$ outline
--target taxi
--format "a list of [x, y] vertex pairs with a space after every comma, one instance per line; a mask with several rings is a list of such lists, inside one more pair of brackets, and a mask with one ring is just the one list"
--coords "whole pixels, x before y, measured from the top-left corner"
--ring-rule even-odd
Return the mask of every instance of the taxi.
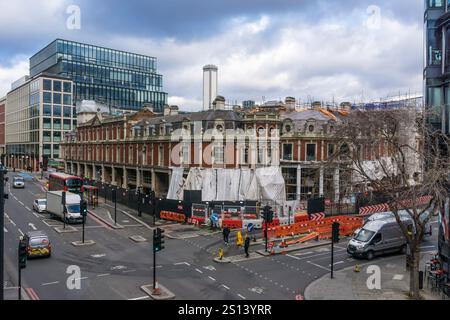
[[51, 257], [52, 247], [50, 241], [48, 237], [44, 232], [40, 231], [33, 231], [28, 233], [24, 237], [25, 242], [26, 240], [27, 246], [27, 250], [28, 258]]

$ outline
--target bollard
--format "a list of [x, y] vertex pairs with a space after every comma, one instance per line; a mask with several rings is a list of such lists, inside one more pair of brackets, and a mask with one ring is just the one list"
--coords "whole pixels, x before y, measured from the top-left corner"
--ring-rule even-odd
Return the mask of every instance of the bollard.
[[360, 266], [359, 265], [355, 265], [354, 271], [355, 273], [359, 273], [361, 270]]
[[224, 256], [223, 250], [221, 247], [219, 250], [219, 259], [222, 260]]
[[241, 231], [240, 230], [237, 234], [237, 237], [236, 244], [238, 247], [242, 247], [244, 243]]

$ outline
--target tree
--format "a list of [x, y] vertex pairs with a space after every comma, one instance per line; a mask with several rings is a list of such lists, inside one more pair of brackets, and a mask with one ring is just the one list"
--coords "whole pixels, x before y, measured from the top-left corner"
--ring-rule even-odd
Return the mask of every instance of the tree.
[[[337, 153], [328, 161], [335, 166], [337, 162], [340, 166], [351, 170], [354, 188], [353, 192], [375, 193], [386, 201], [400, 226], [409, 246], [410, 272], [410, 289], [409, 294], [412, 299], [420, 299], [419, 278], [420, 246], [426, 233], [426, 226], [432, 217], [438, 215], [448, 197], [447, 187], [449, 174], [448, 139], [440, 130], [433, 128], [425, 119], [429, 118], [425, 112], [409, 109], [398, 109], [396, 110], [357, 110], [352, 112], [338, 123], [336, 131], [341, 144], [349, 147], [338, 148]], [[413, 223], [412, 229], [401, 219], [400, 210], [406, 211]]]

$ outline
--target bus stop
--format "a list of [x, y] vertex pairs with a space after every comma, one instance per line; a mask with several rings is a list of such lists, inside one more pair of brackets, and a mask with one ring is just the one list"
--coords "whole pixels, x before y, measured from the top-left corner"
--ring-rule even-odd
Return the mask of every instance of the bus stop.
[[84, 189], [83, 194], [84, 199], [87, 201], [88, 205], [94, 206], [92, 207], [98, 206], [98, 188], [94, 186], [86, 185], [84, 185], [83, 188]]

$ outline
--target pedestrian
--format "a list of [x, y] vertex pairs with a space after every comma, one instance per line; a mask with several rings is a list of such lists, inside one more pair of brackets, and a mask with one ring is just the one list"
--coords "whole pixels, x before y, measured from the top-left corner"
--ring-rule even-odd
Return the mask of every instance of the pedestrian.
[[246, 256], [247, 259], [249, 256], [250, 239], [250, 238], [247, 233], [245, 237], [244, 248]]
[[227, 246], [229, 245], [229, 236], [231, 232], [230, 228], [229, 227], [225, 227], [223, 230], [223, 237], [224, 241]]

